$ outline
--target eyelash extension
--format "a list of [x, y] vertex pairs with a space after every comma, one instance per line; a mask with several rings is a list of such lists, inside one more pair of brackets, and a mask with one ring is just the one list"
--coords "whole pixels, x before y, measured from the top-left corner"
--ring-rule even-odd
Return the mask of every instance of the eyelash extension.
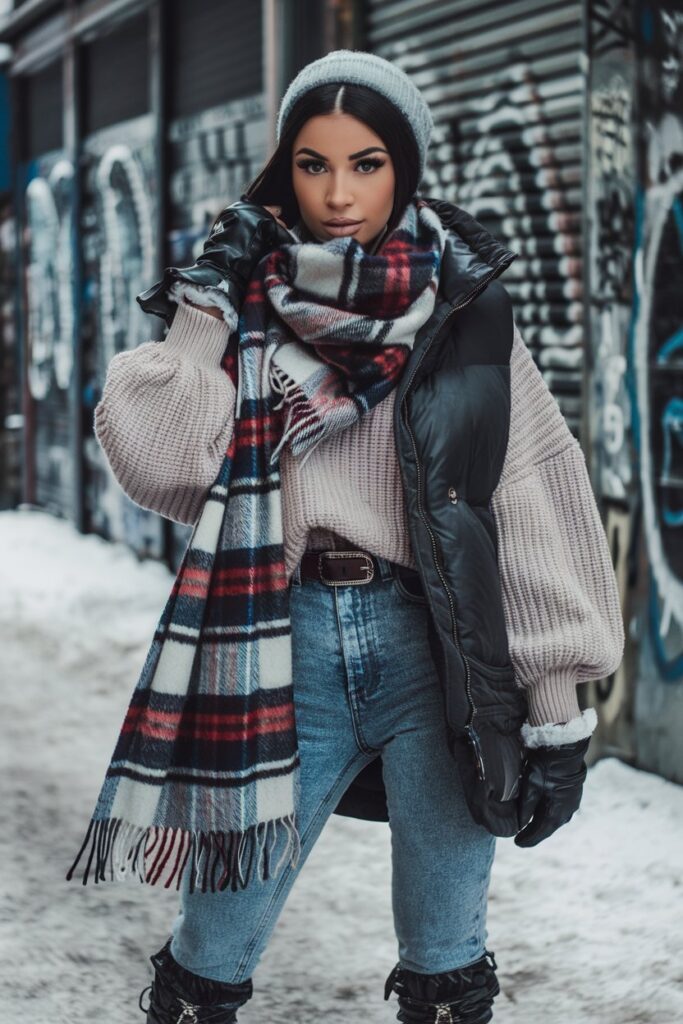
[[[369, 164], [375, 168], [383, 166], [385, 161], [375, 158], [365, 158], [357, 162], [356, 167], [357, 167], [363, 164]], [[297, 166], [307, 170], [313, 164], [323, 165], [322, 161], [312, 158], [298, 162], [297, 161]]]

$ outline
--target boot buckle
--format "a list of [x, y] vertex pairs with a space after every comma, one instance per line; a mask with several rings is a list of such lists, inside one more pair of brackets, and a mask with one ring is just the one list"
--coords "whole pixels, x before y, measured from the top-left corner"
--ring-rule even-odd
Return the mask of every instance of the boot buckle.
[[180, 1015], [177, 1019], [176, 1024], [199, 1024], [199, 1020], [196, 1011], [196, 1007], [179, 997], [177, 997], [182, 1007], [182, 1011]]
[[384, 1000], [388, 1000], [392, 991], [397, 976], [400, 970], [400, 963], [397, 963], [392, 970], [386, 980], [384, 994]]

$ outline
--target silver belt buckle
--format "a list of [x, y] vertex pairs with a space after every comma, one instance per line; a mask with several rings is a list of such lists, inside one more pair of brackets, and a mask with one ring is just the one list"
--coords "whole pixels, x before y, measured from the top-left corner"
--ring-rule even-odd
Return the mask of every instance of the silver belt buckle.
[[[367, 554], [356, 550], [346, 551], [331, 550], [320, 552], [318, 556], [318, 571], [321, 581], [328, 585], [332, 586], [354, 584], [362, 584], [369, 583], [374, 577], [375, 568], [372, 558]], [[324, 577], [322, 569], [322, 558], [340, 558], [349, 556], [361, 556], [367, 560], [367, 564], [361, 567], [361, 571], [368, 573], [364, 578], [358, 579], [331, 580]]]

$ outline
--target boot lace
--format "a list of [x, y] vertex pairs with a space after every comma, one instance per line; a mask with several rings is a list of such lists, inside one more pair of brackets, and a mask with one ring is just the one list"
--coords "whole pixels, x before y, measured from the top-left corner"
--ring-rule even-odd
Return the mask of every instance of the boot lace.
[[[419, 1003], [421, 1011], [428, 1007], [435, 1011], [434, 1024], [461, 1024], [470, 1018], [470, 1014], [465, 1017], [458, 1013], [454, 1003]], [[395, 989], [396, 979], [401, 977], [401, 966], [398, 962], [390, 973], [386, 981], [384, 999], [388, 1000], [391, 991]], [[409, 1015], [406, 1019], [410, 1019], [414, 1010], [407, 1008], [417, 1004], [408, 996], [402, 996], [406, 1006], [401, 1012]], [[492, 968], [497, 971], [497, 964], [493, 952], [485, 948], [484, 957], [490, 960]], [[399, 1019], [404, 1019], [402, 1015]]]
[[182, 1011], [180, 1015], [177, 1019], [176, 1024], [199, 1024], [199, 1020], [196, 1013], [197, 1008], [179, 997], [177, 998], [182, 1007]]
[[[177, 999], [181, 1006], [181, 1011], [174, 1024], [200, 1024], [197, 1012], [201, 1007], [190, 1003], [178, 996]], [[153, 995], [153, 986], [149, 985], [140, 993], [139, 1000], [139, 1007], [144, 1012], [148, 1012], [151, 1005], [151, 999]], [[211, 1020], [225, 1012], [225, 1007], [218, 1007], [215, 1013], [204, 1017], [205, 1024], [210, 1024]], [[151, 993], [150, 998], [150, 1003], [145, 1007], [142, 1003], [143, 997], [147, 992]]]

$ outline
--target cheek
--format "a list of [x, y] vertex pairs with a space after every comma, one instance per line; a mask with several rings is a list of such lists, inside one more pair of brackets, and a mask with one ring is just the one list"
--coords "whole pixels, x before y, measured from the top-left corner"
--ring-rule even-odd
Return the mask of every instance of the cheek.
[[293, 173], [292, 178], [292, 183], [294, 192], [297, 199], [303, 192], [301, 179], [297, 173]]
[[319, 200], [321, 192], [320, 183], [313, 176], [303, 177], [293, 178], [293, 185], [296, 198], [299, 205], [302, 209], [308, 206], [314, 206]]
[[381, 206], [384, 212], [390, 211], [393, 205], [395, 184], [393, 176], [387, 175], [381, 184], [381, 188], [377, 191], [378, 206]]
[[310, 203], [311, 190], [306, 188], [306, 183], [299, 178], [295, 177], [293, 179], [293, 188], [296, 200], [300, 210], [304, 215]]

